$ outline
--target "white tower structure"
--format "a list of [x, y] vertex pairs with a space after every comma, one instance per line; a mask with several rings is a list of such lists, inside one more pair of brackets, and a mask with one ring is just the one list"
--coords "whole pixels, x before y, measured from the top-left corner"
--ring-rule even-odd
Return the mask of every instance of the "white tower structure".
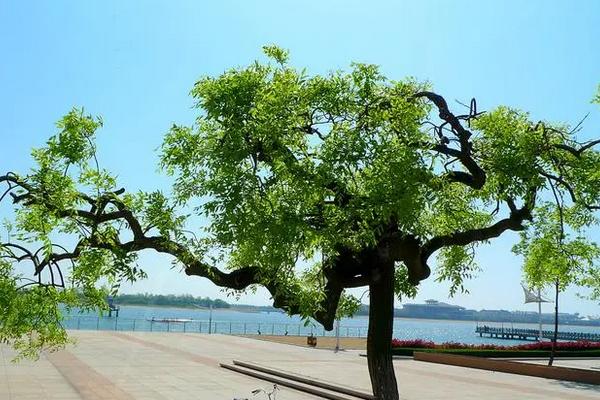
[[538, 303], [539, 325], [539, 334], [538, 341], [543, 341], [542, 320], [541, 303], [546, 303], [551, 301], [542, 297], [539, 287], [536, 294], [532, 289], [527, 288], [523, 283], [521, 285], [523, 289], [525, 297], [524, 304], [531, 303]]

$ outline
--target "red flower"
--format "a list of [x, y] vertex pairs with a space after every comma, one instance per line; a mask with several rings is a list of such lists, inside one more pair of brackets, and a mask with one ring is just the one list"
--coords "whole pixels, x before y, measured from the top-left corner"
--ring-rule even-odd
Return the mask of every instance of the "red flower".
[[410, 340], [406, 340], [392, 339], [392, 347], [416, 348], [435, 348], [436, 344], [431, 341], [427, 341], [419, 339]]
[[[481, 344], [477, 345], [454, 342], [445, 342], [440, 344], [436, 344], [431, 341], [427, 341], [419, 339], [406, 340], [392, 339], [392, 347], [414, 348], [447, 349], [462, 349], [485, 350], [542, 350], [549, 351], [552, 347], [552, 342], [547, 341], [541, 342], [536, 342], [514, 346], [507, 346], [492, 344]], [[600, 342], [579, 341], [573, 342], [556, 342], [556, 351], [600, 350]]]

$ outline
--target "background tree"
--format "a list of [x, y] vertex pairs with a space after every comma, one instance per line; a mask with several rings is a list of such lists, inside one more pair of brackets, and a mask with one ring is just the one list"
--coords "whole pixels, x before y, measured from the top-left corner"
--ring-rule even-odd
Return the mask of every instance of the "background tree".
[[597, 284], [590, 285], [598, 274], [598, 259], [600, 255], [600, 249], [596, 243], [588, 240], [581, 231], [583, 227], [576, 213], [565, 212], [563, 200], [558, 195], [555, 199], [556, 203], [549, 202], [544, 206], [538, 207], [530, 232], [523, 233], [521, 243], [514, 248], [515, 252], [524, 256], [524, 273], [529, 286], [535, 288], [553, 287], [555, 293], [554, 322], [554, 331], [551, 350], [548, 365], [552, 366], [555, 355], [559, 320], [559, 293], [563, 291], [570, 286], [592, 286]]
[[[475, 272], [474, 253], [476, 246], [509, 231], [523, 231], [534, 218], [537, 203], [553, 189], [568, 196], [583, 226], [593, 224], [600, 188], [600, 155], [592, 148], [597, 142], [579, 143], [569, 127], [532, 122], [526, 113], [503, 106], [485, 114], [477, 111], [475, 100], [464, 114], [453, 114], [444, 98], [415, 80], [389, 81], [373, 65], [353, 64], [350, 72], [311, 76], [288, 65], [286, 52], [276, 47], [264, 48], [270, 60], [198, 80], [191, 92], [199, 113], [193, 126], [173, 126], [166, 136], [161, 151], [161, 167], [175, 179], [172, 193], [126, 193], [109, 173], [98, 168], [93, 138], [102, 122], [76, 109], [59, 122], [59, 131], [45, 147], [32, 152], [37, 166], [27, 175], [7, 174], [0, 179], [15, 205], [17, 238], [41, 245], [39, 252], [14, 253], [11, 241], [2, 246], [5, 258], [2, 280], [19, 300], [38, 292], [53, 311], [59, 296], [76, 291], [96, 306], [100, 298], [98, 286], [108, 280], [114, 291], [122, 280], [133, 280], [146, 276], [135, 264], [135, 254], [146, 249], [170, 254], [187, 275], [203, 277], [226, 289], [242, 290], [261, 284], [271, 293], [274, 306], [317, 321], [331, 331], [344, 288], [369, 287], [368, 365], [374, 394], [378, 399], [398, 399], [391, 350], [394, 299], [430, 276], [431, 256], [437, 255], [437, 280], [450, 280], [452, 291], [461, 290], [463, 279]], [[38, 284], [28, 291], [17, 284], [26, 277], [16, 272], [17, 260], [31, 261]], [[14, 339], [39, 327], [29, 326], [24, 330], [3, 328], [3, 337]], [[178, 214], [182, 207], [208, 219], [206, 226]], [[2, 308], [3, 316], [21, 306], [8, 298], [9, 308]], [[56, 327], [59, 320], [51, 318], [44, 326]], [[55, 247], [56, 238], [65, 246]]]

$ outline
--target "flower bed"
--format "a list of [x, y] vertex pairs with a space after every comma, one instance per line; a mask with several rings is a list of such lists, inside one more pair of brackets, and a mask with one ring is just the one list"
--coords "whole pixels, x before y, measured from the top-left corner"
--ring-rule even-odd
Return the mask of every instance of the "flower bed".
[[436, 347], [435, 343], [431, 341], [427, 341], [419, 339], [411, 340], [406, 340], [392, 339], [392, 348], [434, 348]]
[[[419, 339], [413, 340], [406, 340], [392, 339], [392, 348], [413, 348], [436, 349], [462, 349], [485, 350], [551, 350], [552, 342], [548, 341], [540, 342], [535, 342], [513, 346], [507, 346], [492, 344], [467, 344], [455, 342], [445, 342], [440, 344], [436, 344], [431, 341], [427, 341]], [[558, 351], [593, 350], [600, 350], [600, 342], [580, 341], [574, 342], [557, 342], [556, 349]]]
[[[545, 357], [549, 356], [552, 344], [551, 342], [536, 342], [514, 346], [507, 346], [492, 344], [480, 344], [476, 345], [451, 342], [436, 344], [430, 341], [420, 340], [402, 340], [394, 339], [392, 342], [393, 353], [397, 355], [403, 355], [412, 356], [414, 351], [436, 352], [487, 357]], [[600, 357], [600, 343], [596, 342], [582, 341], [575, 342], [557, 342], [556, 353], [557, 358], [563, 356], [576, 357]]]

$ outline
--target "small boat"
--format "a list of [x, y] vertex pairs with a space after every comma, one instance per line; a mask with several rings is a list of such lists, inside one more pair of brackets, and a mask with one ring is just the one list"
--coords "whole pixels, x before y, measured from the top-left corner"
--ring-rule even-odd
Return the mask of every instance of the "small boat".
[[171, 318], [158, 318], [152, 317], [151, 319], [147, 319], [147, 321], [153, 322], [168, 323], [184, 323], [190, 322], [194, 321], [191, 319]]

